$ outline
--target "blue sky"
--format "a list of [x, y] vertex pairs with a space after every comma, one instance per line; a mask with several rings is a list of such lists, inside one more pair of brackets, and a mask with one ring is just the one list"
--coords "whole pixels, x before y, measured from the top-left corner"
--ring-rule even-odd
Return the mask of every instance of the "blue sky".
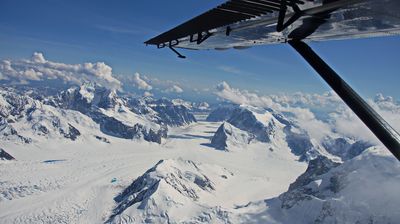
[[[162, 80], [171, 80], [179, 83], [185, 90], [213, 88], [220, 82], [225, 81], [236, 88], [259, 92], [261, 94], [302, 92], [321, 93], [329, 89], [302, 59], [288, 45], [264, 46], [239, 51], [233, 50], [220, 52], [208, 51], [183, 51], [189, 59], [185, 60], [178, 59], [170, 50], [159, 50], [152, 47], [147, 47], [142, 43], [150, 38], [179, 24], [219, 4], [223, 0], [174, 0], [170, 1], [160, 0], [121, 0], [117, 1], [101, 0], [78, 1], [74, 0], [0, 0], [0, 59], [12, 59], [29, 58], [33, 52], [42, 52], [49, 60], [67, 63], [77, 63], [103, 61], [112, 67], [114, 73], [128, 75], [136, 72]], [[400, 37], [381, 38], [313, 43], [312, 46], [352, 85], [364, 96], [372, 97], [378, 92], [400, 98], [400, 66], [399, 61]], [[199, 97], [212, 98], [212, 91], [198, 96], [189, 91], [184, 91], [187, 97]]]

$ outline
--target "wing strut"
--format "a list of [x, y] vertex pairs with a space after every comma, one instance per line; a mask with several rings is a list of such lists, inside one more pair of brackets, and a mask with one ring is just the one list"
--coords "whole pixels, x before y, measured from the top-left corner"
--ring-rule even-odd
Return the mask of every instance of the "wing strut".
[[400, 162], [400, 135], [370, 106], [326, 63], [305, 43], [300, 40], [292, 40], [287, 42], [302, 56], [343, 100], [374, 134], [392, 153]]
[[168, 47], [173, 51], [173, 52], [177, 54], [178, 58], [184, 59], [187, 57], [181, 54], [175, 49], [171, 46]]

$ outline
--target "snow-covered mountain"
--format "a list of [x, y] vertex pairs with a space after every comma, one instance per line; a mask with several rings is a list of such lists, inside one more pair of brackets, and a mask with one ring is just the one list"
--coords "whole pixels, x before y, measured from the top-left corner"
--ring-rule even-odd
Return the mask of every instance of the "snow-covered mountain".
[[210, 122], [226, 121], [227, 120], [231, 117], [231, 115], [236, 108], [237, 110], [237, 105], [233, 105], [229, 104], [230, 105], [220, 105], [213, 109], [207, 117], [206, 120]]
[[299, 177], [295, 182], [290, 185], [289, 190], [278, 197], [250, 205], [241, 212], [248, 213], [243, 216], [246, 223], [368, 223], [397, 223], [400, 218], [400, 212], [397, 208], [400, 198], [399, 194], [395, 193], [400, 186], [400, 164], [393, 156], [389, 155], [381, 148], [372, 147], [365, 151], [360, 155], [348, 161], [341, 164], [333, 162], [326, 158], [320, 157], [310, 162], [309, 166], [306, 172]]
[[197, 122], [194, 116], [189, 109], [182, 105], [177, 105], [171, 101], [165, 98], [159, 99], [155, 99], [151, 97], [145, 97], [141, 98], [131, 98], [127, 99], [128, 106], [134, 113], [141, 114], [147, 117], [147, 119], [151, 120], [156, 123], [163, 125], [167, 125], [171, 127], [185, 126], [192, 123]]
[[371, 147], [372, 145], [373, 144], [363, 141], [359, 140], [357, 141], [353, 139], [346, 137], [332, 138], [328, 136], [327, 135], [322, 142], [322, 144], [327, 151], [331, 154], [339, 157], [344, 161], [351, 159], [359, 155], [365, 150]]
[[162, 139], [167, 137], [168, 126], [180, 126], [189, 124], [196, 121], [193, 115], [183, 106], [177, 106], [167, 99], [159, 100], [152, 99], [126, 98], [118, 96], [117, 91], [107, 89], [93, 83], [89, 83], [81, 86], [68, 89], [55, 96], [42, 97], [39, 99], [31, 97], [39, 95], [34, 93], [35, 89], [31, 89], [28, 93], [24, 94], [15, 89], [11, 88], [0, 90], [0, 135], [3, 140], [18, 141], [24, 143], [29, 143], [40, 135], [49, 138], [66, 138], [73, 141], [78, 139], [82, 134], [91, 136], [108, 141], [105, 136], [129, 139], [142, 139], [152, 142], [161, 143]]
[[18, 143], [31, 143], [33, 140], [44, 139], [65, 138], [74, 141], [82, 134], [76, 127], [84, 127], [88, 129], [95, 129], [95, 124], [90, 119], [75, 111], [67, 111], [62, 109], [47, 105], [26, 95], [15, 92], [10, 87], [5, 90], [0, 90], [0, 136], [3, 141], [6, 141]]
[[[326, 154], [325, 150], [302, 129], [293, 121], [280, 114], [269, 109], [255, 108], [255, 107], [240, 105], [242, 106], [225, 106], [221, 108], [218, 108], [210, 114], [207, 120], [218, 121], [225, 121], [237, 129], [234, 129], [243, 136], [243, 131], [247, 133], [248, 136], [253, 136], [254, 139], [258, 141], [271, 144], [271, 148], [280, 148], [289, 147], [293, 154], [297, 155], [301, 161], [306, 161], [314, 159], [317, 155]], [[221, 131], [217, 131], [213, 139], [212, 145], [217, 146], [217, 148], [221, 148], [221, 146], [228, 145], [228, 138], [221, 137], [221, 132], [224, 127], [220, 126]], [[244, 138], [236, 138], [236, 142], [240, 139], [242, 139], [244, 145], [250, 142]]]
[[114, 199], [117, 205], [113, 210], [112, 214], [106, 223], [210, 223], [225, 222], [224, 213], [219, 213], [217, 207], [210, 206], [207, 202], [211, 198], [216, 197], [215, 193], [216, 189], [221, 187], [221, 183], [226, 182], [234, 174], [223, 168], [216, 166], [196, 163], [189, 160], [177, 159], [161, 160], [157, 164], [135, 180]]
[[151, 98], [147, 98], [147, 103], [151, 108], [153, 110], [158, 114], [160, 122], [164, 123], [170, 126], [179, 126], [186, 125], [191, 123], [196, 122], [196, 120], [194, 116], [186, 106], [173, 103], [174, 102], [164, 98], [156, 100]]
[[[0, 195], [0, 223], [222, 223], [396, 223], [400, 216], [397, 206], [400, 202], [400, 198], [395, 192], [400, 186], [400, 166], [397, 160], [383, 149], [353, 138], [337, 134], [317, 140], [293, 118], [279, 111], [248, 106], [226, 105], [211, 112], [207, 120], [197, 122], [191, 112], [198, 109], [189, 108], [186, 102], [175, 100], [120, 96], [118, 92], [92, 84], [86, 84], [55, 94], [47, 95], [33, 89], [20, 90], [11, 88], [0, 88]], [[380, 99], [382, 106], [390, 103], [393, 99]], [[163, 144], [150, 144], [146, 141], [155, 142]], [[145, 141], [132, 141], [139, 138]]]
[[172, 102], [175, 105], [179, 106], [183, 106], [185, 107], [192, 112], [206, 112], [210, 110], [210, 105], [206, 102], [191, 102], [180, 99], [173, 99]]
[[[326, 136], [320, 142], [312, 138], [306, 130], [300, 127], [295, 120], [289, 118], [283, 114], [273, 110], [241, 105], [229, 105], [218, 108], [211, 112], [207, 119], [209, 121], [224, 121], [233, 127], [233, 133], [239, 133], [236, 135], [243, 135], [243, 131], [258, 141], [275, 145], [273, 148], [278, 148], [289, 147], [294, 155], [299, 156], [299, 161], [308, 161], [317, 158], [317, 156], [322, 155], [341, 160], [348, 160], [358, 155], [373, 144], [360, 140], [354, 140], [348, 137], [339, 135], [333, 136]], [[225, 122], [216, 133], [212, 140], [212, 145], [219, 149], [227, 147], [229, 141], [233, 141], [227, 137], [233, 134], [223, 134]], [[242, 145], [246, 145], [250, 142], [244, 138], [237, 138], [233, 137], [236, 146], [240, 140]]]
[[167, 127], [162, 125], [156, 124], [153, 120], [149, 120], [149, 116], [145, 116], [136, 113], [130, 109], [124, 99], [120, 98], [117, 94], [115, 90], [111, 90], [92, 84], [81, 85], [79, 88], [71, 88], [61, 93], [55, 100], [55, 105], [61, 108], [78, 111], [92, 118], [95, 122], [99, 124], [102, 132], [109, 135], [121, 138], [132, 139], [143, 139], [147, 141], [161, 143], [161, 139], [167, 137]]
[[224, 122], [218, 129], [214, 135], [211, 140], [211, 145], [217, 149], [222, 150], [228, 151], [237, 149], [238, 148], [243, 148], [248, 144], [254, 139], [254, 136], [245, 131], [243, 131], [235, 127], [229, 123], [228, 122]]

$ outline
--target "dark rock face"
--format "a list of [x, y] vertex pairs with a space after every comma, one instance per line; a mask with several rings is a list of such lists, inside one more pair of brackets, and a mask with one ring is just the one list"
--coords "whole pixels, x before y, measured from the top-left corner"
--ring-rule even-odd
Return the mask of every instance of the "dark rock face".
[[[168, 212], [163, 209], [168, 209], [168, 204], [180, 204], [176, 202], [177, 198], [183, 197], [194, 202], [200, 200], [200, 196], [199, 192], [213, 192], [216, 187], [214, 183], [203, 170], [200, 164], [189, 161], [179, 159], [177, 160], [161, 160], [153, 167], [148, 170], [141, 176], [135, 180], [117, 196], [114, 199], [117, 204], [107, 223], [118, 223], [118, 216], [130, 207], [134, 205], [139, 210], [143, 211], [146, 215], [150, 214], [160, 220], [168, 220], [168, 217], [160, 216]], [[232, 173], [225, 173], [229, 171], [224, 170], [225, 177], [232, 176]], [[223, 178], [219, 176], [218, 178]]]
[[11, 124], [8, 123], [6, 119], [0, 116], [0, 136], [1, 136], [5, 139], [9, 139], [14, 138], [23, 143], [28, 144], [32, 142], [32, 139], [25, 137], [21, 135], [13, 128]]
[[215, 148], [219, 150], [222, 150], [229, 151], [229, 147], [236, 145], [237, 146], [241, 146], [249, 144], [254, 138], [255, 137], [251, 135], [246, 132], [239, 129], [233, 126], [227, 122], [224, 122], [218, 129], [211, 140], [211, 145]]
[[128, 102], [129, 107], [134, 113], [148, 115], [149, 118], [156, 123], [161, 125], [176, 126], [180, 126], [187, 125], [191, 123], [197, 122], [194, 116], [189, 110], [189, 109], [182, 105], [176, 105], [171, 101], [167, 99], [161, 99], [157, 100], [147, 97], [149, 98], [133, 99], [129, 99]]
[[187, 124], [194, 123], [192, 122], [197, 122], [193, 114], [190, 113], [187, 109], [187, 108], [181, 105], [157, 105], [152, 107], [152, 109], [158, 113], [158, 115], [163, 123], [166, 124], [170, 126], [181, 126]]
[[340, 163], [338, 163], [334, 162], [327, 158], [323, 156], [319, 156], [315, 159], [309, 162], [307, 170], [301, 175], [297, 178], [295, 182], [290, 185], [289, 190], [293, 190], [299, 187], [304, 186], [315, 180], [319, 176], [326, 173], [331, 170], [331, 169], [340, 165]]
[[166, 127], [162, 127], [158, 130], [154, 130], [146, 127], [141, 124], [136, 124], [133, 126], [128, 125], [112, 117], [103, 114], [99, 108], [106, 109], [112, 109], [119, 108], [122, 106], [130, 107], [131, 111], [140, 115], [145, 115], [151, 112], [147, 106], [140, 101], [131, 100], [129, 104], [123, 99], [118, 97], [115, 91], [113, 91], [94, 85], [87, 85], [65, 91], [58, 97], [58, 105], [63, 108], [67, 109], [76, 110], [92, 118], [96, 123], [100, 124], [101, 131], [106, 134], [120, 138], [131, 139], [143, 139], [152, 142], [161, 143], [161, 138], [166, 138], [168, 129]]
[[61, 133], [63, 134], [65, 138], [72, 139], [70, 140], [74, 141], [81, 135], [80, 131], [70, 124], [68, 124], [69, 126], [69, 131], [66, 133], [62, 131]]
[[197, 122], [194, 116], [185, 106], [181, 105], [176, 105], [171, 101], [166, 99], [162, 99], [156, 100], [148, 97], [148, 98], [133, 99], [129, 99], [128, 102], [129, 108], [134, 112], [138, 114], [151, 115], [149, 119], [161, 125], [176, 126], [181, 126], [196, 122]]
[[320, 154], [312, 142], [310, 136], [304, 131], [302, 129], [300, 133], [293, 132], [291, 128], [295, 126], [287, 126], [283, 129], [286, 135], [286, 140], [290, 149], [291, 149], [292, 153], [298, 156], [300, 156], [299, 160], [302, 161], [309, 161], [309, 160], [314, 158]]
[[4, 149], [0, 148], [0, 160], [15, 160], [15, 158], [6, 152]]
[[162, 138], [166, 138], [168, 130], [167, 127], [162, 127], [156, 131], [152, 129], [147, 128], [140, 124], [136, 124], [132, 127], [127, 125], [116, 119], [112, 117], [109, 117], [99, 113], [97, 115], [92, 117], [96, 122], [100, 124], [101, 131], [106, 134], [109, 135], [120, 138], [131, 139], [143, 139], [150, 142], [155, 142], [161, 144]]
[[[298, 203], [299, 201], [310, 200], [314, 197], [324, 198], [323, 191], [317, 187], [314, 187], [311, 183], [321, 178], [321, 176], [327, 173], [341, 164], [334, 162], [323, 156], [319, 156], [315, 159], [310, 161], [307, 170], [301, 175], [297, 178], [295, 182], [291, 184], [288, 191], [279, 196], [279, 197], [282, 202], [282, 208], [289, 209]], [[331, 183], [326, 187], [333, 192], [340, 190], [340, 182], [338, 178], [332, 175], [331, 179]]]
[[215, 148], [221, 150], [227, 150], [225, 149], [229, 146], [227, 144], [228, 136], [227, 132], [226, 132], [224, 124], [220, 126], [214, 135], [211, 140], [211, 145]]
[[229, 120], [232, 115], [232, 112], [238, 107], [233, 105], [231, 106], [223, 106], [219, 107], [211, 112], [206, 119], [206, 121], [213, 122], [218, 122], [225, 121]]
[[344, 138], [339, 138], [333, 139], [329, 137], [326, 137], [322, 143], [322, 144], [327, 151], [331, 154], [340, 157], [344, 161], [349, 160], [359, 155], [368, 148], [372, 146], [373, 145], [369, 143], [364, 141], [351, 141], [350, 139]]
[[105, 143], [109, 143], [107, 144], [111, 143], [107, 138], [99, 136], [95, 135], [97, 136], [94, 136], [96, 139]]
[[[307, 132], [299, 127], [291, 120], [287, 118], [282, 114], [274, 113], [274, 117], [281, 123], [285, 125], [283, 130], [286, 136], [286, 141], [293, 154], [294, 154], [300, 157], [299, 160], [302, 161], [309, 161], [315, 158], [320, 154], [319, 151], [318, 146], [316, 146], [312, 143], [311, 138]], [[296, 128], [296, 132], [292, 130]]]
[[150, 98], [129, 98], [127, 101], [127, 105], [131, 111], [137, 114], [147, 115], [152, 113], [153, 112], [151, 108], [148, 105], [147, 101], [152, 101], [152, 99]]
[[[145, 201], [149, 197], [157, 190], [160, 180], [154, 179], [149, 178], [145, 173], [144, 175], [135, 180], [131, 185], [115, 198], [116, 203], [122, 203], [114, 209], [113, 215], [110, 218], [111, 221], [115, 216], [120, 214], [127, 208], [137, 203]], [[146, 173], [151, 172], [149, 169]], [[134, 195], [134, 197], [130, 198], [131, 195]]]
[[274, 134], [275, 124], [273, 120], [266, 126], [259, 121], [257, 119], [252, 112], [246, 109], [238, 108], [233, 111], [231, 116], [228, 120], [229, 123], [238, 128], [242, 130], [244, 130], [254, 135], [257, 140], [263, 142], [270, 142], [270, 138], [269, 136]]

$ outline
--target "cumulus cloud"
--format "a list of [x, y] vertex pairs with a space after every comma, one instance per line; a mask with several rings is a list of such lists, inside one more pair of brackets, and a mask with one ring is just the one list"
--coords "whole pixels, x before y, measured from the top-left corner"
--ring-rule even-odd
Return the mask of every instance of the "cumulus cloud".
[[182, 88], [181, 87], [177, 85], [174, 85], [170, 87], [165, 90], [165, 92], [170, 93], [182, 93], [184, 92]]
[[[237, 104], [241, 104], [274, 109], [274, 110], [291, 114], [301, 127], [305, 129], [315, 139], [319, 140], [326, 136], [330, 136], [335, 133], [343, 134], [343, 135], [375, 143], [379, 143], [379, 141], [361, 121], [343, 102], [334, 92], [329, 92], [322, 94], [310, 94], [302, 93], [262, 96], [245, 90], [241, 90], [233, 88], [226, 82], [222, 82], [217, 86], [215, 94], [222, 99]], [[400, 130], [400, 104], [391, 97], [386, 97], [379, 93], [375, 99], [367, 102], [391, 125], [397, 130]], [[317, 118], [311, 108], [317, 108], [327, 115], [327, 120], [321, 120]]]
[[25, 83], [31, 81], [59, 80], [65, 83], [80, 84], [87, 82], [95, 82], [111, 89], [119, 89], [121, 85], [120, 81], [114, 77], [111, 67], [102, 62], [77, 64], [67, 64], [50, 61], [46, 59], [42, 53], [35, 52], [31, 58], [27, 60], [15, 60], [17, 61], [4, 60], [0, 61], [0, 67], [1, 79], [6, 80], [19, 81], [17, 82]]
[[[348, 136], [351, 136], [357, 139], [361, 139], [369, 141], [373, 143], [380, 144], [380, 142], [373, 134], [365, 125], [347, 106], [342, 106], [344, 107], [339, 107], [333, 112], [329, 114], [334, 128], [336, 132], [342, 133]], [[391, 97], [389, 96], [386, 97], [381, 94], [377, 94], [374, 100], [370, 99], [367, 100], [367, 103], [396, 130], [399, 132], [400, 130], [400, 121], [399, 117], [400, 113], [400, 104]]]
[[233, 88], [227, 83], [225, 81], [217, 85], [217, 91], [215, 94], [222, 99], [227, 100], [236, 104], [242, 104], [254, 106], [259, 107], [268, 107], [272, 108], [277, 105], [273, 105], [275, 104], [270, 97], [266, 96], [259, 96], [246, 90], [241, 90]]
[[135, 73], [132, 80], [135, 85], [140, 89], [143, 90], [148, 90], [146, 91], [152, 90], [152, 86], [148, 83], [141, 77], [139, 73]]
[[46, 61], [46, 60], [43, 55], [43, 54], [38, 52], [34, 52], [32, 57], [32, 61], [36, 63], [45, 63]]

